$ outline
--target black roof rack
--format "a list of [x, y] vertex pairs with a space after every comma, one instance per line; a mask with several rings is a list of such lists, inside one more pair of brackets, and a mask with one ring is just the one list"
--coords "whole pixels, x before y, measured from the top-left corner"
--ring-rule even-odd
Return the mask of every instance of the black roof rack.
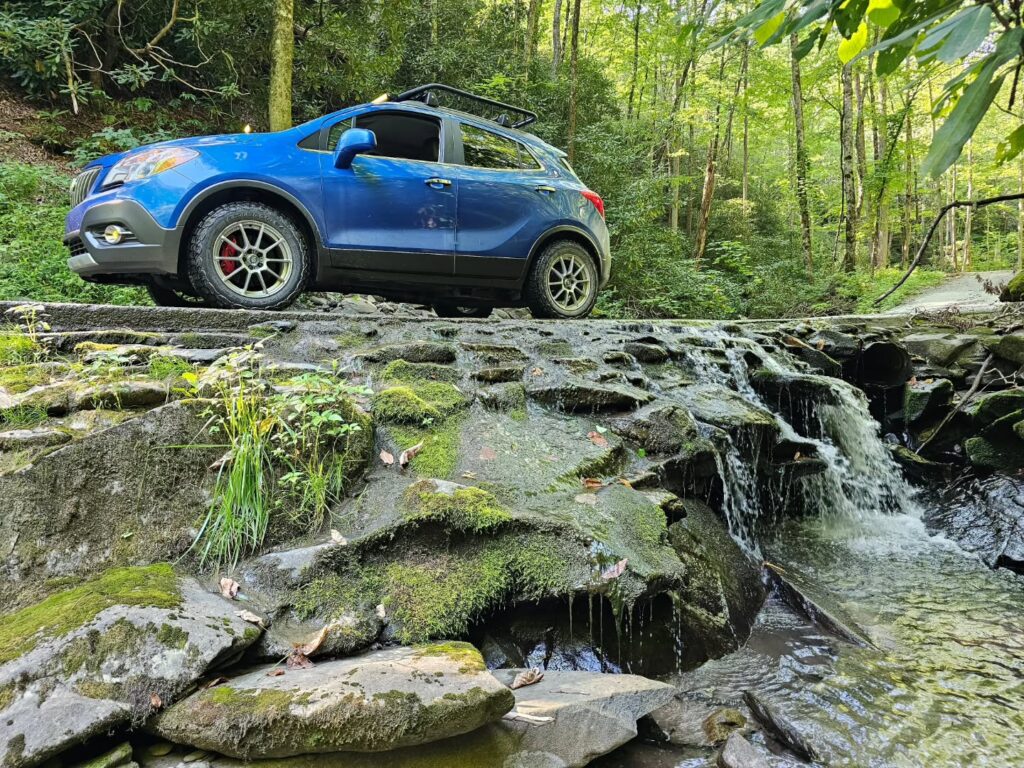
[[[439, 101], [436, 92], [443, 92], [478, 103], [503, 110], [503, 112], [495, 117], [482, 115], [504, 127], [521, 128], [536, 121], [538, 116], [534, 112], [507, 104], [460, 89], [440, 83], [431, 83], [408, 90], [394, 97], [393, 101], [397, 102], [406, 101], [420, 101], [429, 106], [439, 106]], [[520, 119], [514, 122], [505, 112], [510, 112]]]

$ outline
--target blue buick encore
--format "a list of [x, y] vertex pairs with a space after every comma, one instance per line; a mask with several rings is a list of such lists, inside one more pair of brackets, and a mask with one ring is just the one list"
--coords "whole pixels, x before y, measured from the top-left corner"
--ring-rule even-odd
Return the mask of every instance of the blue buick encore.
[[[609, 238], [602, 199], [580, 182], [561, 151], [518, 129], [537, 119], [534, 113], [436, 83], [334, 113], [282, 132], [202, 137], [165, 142], [97, 159], [73, 180], [64, 241], [70, 251], [69, 268], [90, 282], [145, 285], [158, 305], [281, 310], [307, 290], [371, 293], [393, 300], [431, 304], [440, 316], [486, 317], [495, 306], [527, 306], [537, 318], [573, 318], [588, 315], [610, 274]], [[441, 105], [441, 97], [470, 103], [465, 112]]]

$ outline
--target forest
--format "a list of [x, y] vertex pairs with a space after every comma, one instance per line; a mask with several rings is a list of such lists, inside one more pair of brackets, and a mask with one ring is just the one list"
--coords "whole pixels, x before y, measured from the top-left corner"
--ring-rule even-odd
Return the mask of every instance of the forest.
[[[614, 256], [613, 281], [596, 308], [599, 316], [725, 318], [823, 315], [865, 310], [903, 274], [942, 208], [952, 203], [1024, 192], [1024, 140], [1018, 100], [1021, 40], [1020, 0], [978, 2], [715, 0], [241, 0], [15, 0], [0, 4], [0, 73], [7, 104], [30, 104], [34, 118], [0, 122], [0, 298], [143, 302], [137, 290], [86, 285], [67, 273], [60, 241], [68, 178], [74, 167], [102, 154], [184, 135], [276, 129], [425, 82], [443, 82], [538, 111], [535, 134], [568, 152], [580, 177], [606, 199]], [[1020, 268], [1024, 241], [1019, 199], [996, 204], [953, 208], [936, 229], [913, 276], [883, 307], [954, 272]], [[13, 149], [24, 141], [47, 150], [47, 162], [24, 162]]]

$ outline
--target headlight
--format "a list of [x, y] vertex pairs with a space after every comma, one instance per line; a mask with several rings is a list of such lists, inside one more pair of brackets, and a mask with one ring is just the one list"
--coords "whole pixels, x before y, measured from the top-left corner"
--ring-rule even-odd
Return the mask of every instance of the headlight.
[[130, 155], [114, 165], [104, 182], [104, 187], [119, 183], [124, 183], [149, 177], [181, 165], [197, 157], [198, 153], [191, 149], [176, 147], [174, 148], [162, 148], [147, 150]]

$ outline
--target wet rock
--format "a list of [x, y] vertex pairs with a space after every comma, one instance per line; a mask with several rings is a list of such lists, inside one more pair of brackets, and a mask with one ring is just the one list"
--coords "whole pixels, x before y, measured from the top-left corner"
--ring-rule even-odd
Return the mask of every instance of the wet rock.
[[643, 363], [652, 364], [663, 363], [669, 359], [669, 352], [665, 347], [659, 344], [646, 342], [635, 341], [626, 343], [623, 347], [624, 352], [630, 355], [637, 360]]
[[805, 340], [808, 346], [823, 353], [829, 357], [838, 361], [843, 362], [851, 360], [860, 354], [862, 345], [859, 339], [855, 336], [831, 329], [822, 329], [817, 331]]
[[1024, 446], [1017, 425], [1024, 420], [1024, 408], [1011, 412], [993, 421], [983, 428], [977, 436], [969, 438], [964, 442], [964, 450], [971, 464], [981, 469], [1008, 472], [1014, 472], [1024, 467]]
[[1024, 302], [1024, 272], [1019, 273], [1009, 281], [1000, 294], [1000, 300], [1004, 302]]
[[295, 330], [297, 326], [297, 322], [290, 320], [276, 320], [253, 324], [247, 327], [250, 332], [261, 333], [289, 333]]
[[149, 380], [127, 380], [116, 382], [107, 382], [85, 387], [73, 393], [69, 400], [68, 408], [72, 411], [105, 408], [130, 409], [151, 407], [164, 404], [170, 399], [169, 388], [165, 384]]
[[146, 719], [153, 710], [177, 700], [202, 676], [220, 664], [234, 662], [260, 631], [235, 616], [235, 606], [201, 588], [195, 581], [177, 576], [168, 564], [139, 568], [112, 569], [96, 579], [52, 595], [37, 604], [5, 616], [0, 636], [0, 752], [11, 761], [12, 750], [18, 751], [13, 765], [33, 766], [93, 736]]
[[13, 451], [51, 447], [69, 442], [72, 437], [67, 433], [57, 429], [38, 428], [34, 429], [22, 429], [0, 432], [0, 451]]
[[487, 408], [498, 411], [511, 412], [521, 412], [525, 414], [526, 394], [524, 386], [517, 382], [506, 382], [508, 383], [497, 384], [482, 388], [476, 393], [480, 401]]
[[636, 367], [638, 361], [634, 357], [626, 352], [620, 351], [611, 351], [604, 354], [602, 360], [607, 364], [621, 367], [632, 368]]
[[518, 382], [521, 380], [525, 370], [525, 366], [509, 365], [484, 368], [473, 373], [472, 378], [479, 381], [487, 383]]
[[793, 567], [783, 567], [770, 562], [765, 564], [767, 573], [781, 596], [790, 606], [806, 615], [812, 622], [825, 630], [846, 641], [862, 647], [875, 647], [867, 632], [856, 623], [839, 604], [837, 599], [821, 586], [815, 584]]
[[634, 441], [651, 454], [674, 454], [678, 453], [695, 454], [699, 451], [713, 449], [710, 443], [701, 435], [692, 415], [685, 408], [675, 405], [655, 405], [641, 410], [631, 417], [612, 422], [617, 433]]
[[358, 613], [352, 612], [332, 617], [329, 622], [297, 619], [289, 615], [276, 618], [249, 651], [247, 658], [268, 661], [279, 662], [293, 652], [296, 647], [315, 647], [307, 655], [311, 658], [347, 656], [364, 651], [379, 639], [385, 623], [374, 611], [366, 610]]
[[397, 360], [404, 360], [411, 363], [431, 363], [444, 364], [456, 362], [456, 350], [452, 344], [420, 341], [416, 342], [389, 344], [378, 346], [364, 353], [362, 357], [370, 362], [379, 363], [385, 363]]
[[977, 338], [970, 336], [950, 333], [928, 332], [922, 332], [905, 336], [900, 340], [910, 354], [922, 359], [934, 365], [942, 367], [949, 367], [953, 365], [971, 348], [977, 344]]
[[800, 731], [793, 722], [772, 707], [763, 699], [752, 691], [745, 691], [743, 695], [744, 701], [750, 709], [755, 719], [776, 739], [800, 758], [813, 762], [820, 759], [816, 749]]
[[570, 412], [631, 410], [652, 401], [652, 396], [645, 391], [626, 385], [599, 384], [571, 377], [563, 381], [546, 384], [535, 384], [527, 386], [527, 394], [534, 399]]
[[915, 424], [944, 415], [952, 406], [954, 391], [953, 383], [949, 380], [940, 378], [928, 380], [911, 382], [906, 385], [903, 404], [904, 420], [909, 424]]
[[977, 426], [982, 427], [989, 425], [1018, 411], [1024, 409], [1024, 389], [1015, 388], [989, 394], [979, 399], [972, 410], [972, 415]]
[[125, 742], [110, 750], [88, 761], [80, 763], [74, 765], [73, 768], [116, 768], [119, 766], [128, 764], [132, 761], [133, 751], [130, 743]]
[[286, 757], [294, 755], [343, 751], [378, 752], [436, 741], [469, 732], [499, 718], [516, 703], [511, 691], [489, 674], [477, 650], [465, 643], [450, 643], [441, 645], [388, 649], [353, 658], [320, 663], [309, 669], [290, 669], [280, 676], [268, 676], [266, 667], [233, 678], [224, 684], [198, 692], [160, 714], [149, 725], [151, 730], [165, 739], [236, 757]]
[[173, 348], [162, 352], [160, 356], [176, 358], [195, 365], [209, 365], [228, 354], [231, 350], [227, 348]]
[[778, 426], [774, 415], [752, 404], [735, 392], [723, 386], [706, 384], [687, 387], [679, 391], [679, 395], [696, 419], [722, 428], [728, 431], [746, 430], [763, 437], [777, 432]]
[[733, 732], [728, 738], [717, 758], [717, 768], [769, 768], [769, 764], [766, 758], [759, 752], [741, 735]]
[[892, 456], [910, 478], [919, 482], [932, 481], [945, 478], [953, 468], [948, 464], [930, 460], [901, 445], [888, 445]]
[[746, 725], [746, 717], [738, 710], [728, 707], [722, 707], [715, 710], [706, 717], [702, 723], [702, 728], [709, 743], [714, 744], [720, 744], [730, 738], [733, 733]]
[[1024, 573], [1024, 481], [1016, 477], [1001, 475], [994, 475], [944, 489], [937, 503], [927, 505], [926, 523], [931, 531], [940, 531], [953, 539], [962, 547], [980, 556], [991, 567], [1004, 566]]
[[[911, 358], [909, 353], [910, 343], [904, 338], [901, 344], [884, 341], [878, 341], [867, 344], [864, 348], [858, 362], [858, 379], [867, 385], [896, 386], [908, 380], [912, 370]], [[970, 347], [975, 342], [971, 340], [964, 348]]]
[[998, 356], [1018, 366], [1024, 366], [1024, 332], [1019, 331], [997, 337], [987, 344], [989, 350]]

